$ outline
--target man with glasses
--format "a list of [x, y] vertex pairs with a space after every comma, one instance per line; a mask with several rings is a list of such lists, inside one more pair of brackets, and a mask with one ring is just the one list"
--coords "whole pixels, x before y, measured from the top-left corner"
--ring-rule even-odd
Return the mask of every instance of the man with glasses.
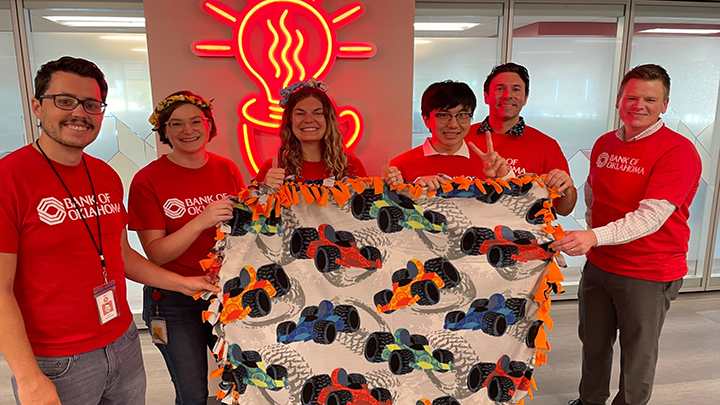
[[482, 178], [489, 177], [503, 177], [509, 173], [504, 160], [492, 148], [492, 137], [482, 141], [487, 145], [489, 151], [483, 152], [473, 144], [466, 144], [464, 140], [468, 132], [477, 101], [472, 89], [465, 83], [448, 80], [431, 84], [422, 95], [421, 111], [424, 123], [431, 132], [431, 137], [426, 139], [425, 143], [393, 159], [385, 173], [388, 184], [400, 184], [402, 179], [427, 187], [431, 191], [439, 188], [448, 177], [469, 176]]
[[481, 123], [470, 126], [468, 142], [485, 143], [486, 133], [492, 133], [495, 150], [507, 160], [507, 165], [518, 175], [527, 173], [548, 174], [545, 184], [565, 195], [553, 201], [556, 211], [561, 215], [569, 215], [575, 206], [577, 194], [570, 176], [568, 164], [559, 145], [554, 139], [531, 127], [526, 125], [520, 113], [527, 101], [529, 93], [529, 76], [527, 68], [511, 62], [494, 67], [484, 83], [484, 100], [489, 108], [489, 115]]
[[184, 278], [153, 265], [128, 246], [125, 228], [128, 218], [123, 203], [123, 192], [121, 180], [109, 165], [82, 152], [94, 140], [100, 131], [108, 88], [102, 72], [91, 62], [69, 56], [42, 65], [36, 76], [32, 110], [40, 122], [42, 133], [37, 141], [14, 152], [0, 160], [0, 319], [0, 348], [13, 373], [12, 383], [17, 402], [23, 404], [145, 404], [145, 378], [138, 334], [126, 298], [125, 277], [144, 283], [191, 294], [208, 289], [219, 290], [203, 277]]

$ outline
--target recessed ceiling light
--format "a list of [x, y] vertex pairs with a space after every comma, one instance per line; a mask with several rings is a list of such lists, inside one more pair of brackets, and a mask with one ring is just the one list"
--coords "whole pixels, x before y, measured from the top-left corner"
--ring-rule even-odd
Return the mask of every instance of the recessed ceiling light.
[[480, 25], [477, 23], [463, 23], [459, 22], [455, 23], [445, 22], [414, 22], [414, 31], [462, 31]]
[[116, 40], [127, 40], [146, 41], [146, 35], [144, 34], [137, 34], [135, 35], [108, 35], [100, 36], [101, 39]]
[[671, 34], [692, 34], [701, 35], [712, 34], [716, 34], [720, 33], [720, 29], [692, 29], [670, 28], [653, 28], [655, 29], [650, 29], [639, 31], [641, 33], [648, 33]]
[[146, 48], [134, 48], [130, 50], [133, 50], [131, 51], [144, 52], [148, 52], [148, 49]]
[[145, 27], [145, 18], [141, 17], [117, 17], [95, 16], [42, 16], [46, 19], [64, 25], [74, 27], [112, 27], [135, 28], [141, 28]]
[[414, 39], [414, 44], [427, 44], [433, 42], [429, 40]]

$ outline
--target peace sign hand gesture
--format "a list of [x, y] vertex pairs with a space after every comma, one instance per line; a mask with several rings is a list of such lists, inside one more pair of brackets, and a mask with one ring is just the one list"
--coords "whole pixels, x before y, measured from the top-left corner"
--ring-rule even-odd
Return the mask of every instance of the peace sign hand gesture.
[[469, 147], [481, 158], [484, 163], [484, 173], [489, 178], [497, 178], [505, 177], [510, 171], [504, 158], [494, 151], [491, 133], [487, 130], [485, 134], [487, 141], [487, 153], [483, 152], [471, 142], [468, 143]]

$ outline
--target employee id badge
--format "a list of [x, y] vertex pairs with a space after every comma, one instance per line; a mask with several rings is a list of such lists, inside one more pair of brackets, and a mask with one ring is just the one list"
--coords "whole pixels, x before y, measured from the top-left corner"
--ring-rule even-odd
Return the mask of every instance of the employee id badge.
[[150, 319], [150, 327], [152, 339], [152, 343], [167, 345], [168, 343], [168, 336], [166, 322], [163, 318], [156, 317]]
[[119, 315], [119, 309], [117, 305], [116, 295], [117, 297], [115, 281], [114, 280], [93, 289], [93, 294], [97, 307], [101, 326], [102, 325], [115, 318]]

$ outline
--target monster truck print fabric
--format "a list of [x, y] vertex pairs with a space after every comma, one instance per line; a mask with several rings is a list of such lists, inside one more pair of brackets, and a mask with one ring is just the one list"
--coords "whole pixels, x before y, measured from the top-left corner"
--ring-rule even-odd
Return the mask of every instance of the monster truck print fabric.
[[556, 263], [563, 260], [552, 252], [548, 244], [562, 236], [562, 229], [552, 223], [555, 219], [550, 196], [540, 176], [528, 175], [507, 182], [456, 178], [432, 197], [411, 185], [391, 189], [372, 177], [326, 187], [316, 183], [286, 183], [278, 193], [269, 196], [245, 190], [240, 194], [235, 217], [221, 228], [220, 238], [204, 267], [215, 273], [223, 292], [209, 298], [213, 301], [204, 316], [220, 338], [214, 350], [218, 363], [213, 376], [221, 376], [219, 391], [222, 403], [283, 404], [519, 404], [532, 390], [533, 369], [546, 361], [546, 328], [552, 325], [547, 297], [563, 278]]

